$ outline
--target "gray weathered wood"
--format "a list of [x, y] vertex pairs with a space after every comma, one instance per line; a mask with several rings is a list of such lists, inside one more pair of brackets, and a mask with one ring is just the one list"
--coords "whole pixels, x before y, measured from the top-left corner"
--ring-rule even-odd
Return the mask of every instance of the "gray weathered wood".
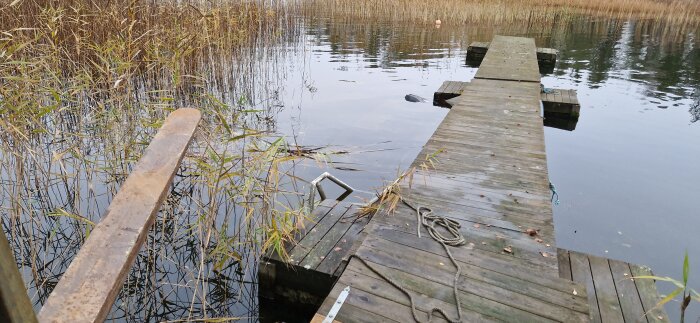
[[[466, 56], [467, 64], [471, 66], [477, 66], [482, 61], [488, 50], [490, 43], [488, 42], [472, 42], [467, 48]], [[558, 54], [558, 50], [550, 48], [536, 48], [536, 55], [540, 68], [547, 67], [553, 67], [556, 62]]]
[[601, 316], [601, 320], [604, 322], [624, 322], [624, 319], [622, 315], [621, 308], [618, 298], [609, 264], [606, 259], [590, 255], [588, 255], [592, 275]]
[[[661, 299], [656, 288], [655, 281], [650, 279], [634, 279], [635, 284], [637, 287], [645, 312], [647, 315], [647, 319], [650, 323], [655, 322], [668, 322], [669, 318], [664, 309], [663, 306], [656, 306]], [[630, 264], [631, 272], [633, 276], [648, 276], [653, 275], [652, 271], [648, 268], [638, 265]]]
[[539, 83], [540, 79], [539, 67], [537, 61], [535, 44], [533, 39], [517, 37], [501, 36], [496, 35], [490, 44], [488, 51], [482, 62], [474, 78], [483, 79], [508, 80], [515, 81], [526, 81]]
[[17, 266], [8, 241], [3, 230], [0, 230], [0, 321], [4, 322], [13, 323], [27, 322], [28, 323], [37, 322], [37, 320], [23, 280]]
[[572, 280], [573, 282], [571, 267], [571, 263], [568, 251], [563, 249], [558, 249], [557, 252], [559, 272], [559, 276], [562, 278]]
[[647, 322], [644, 312], [643, 306], [637, 289], [635, 283], [632, 279], [632, 275], [628, 264], [621, 261], [613, 260], [609, 260], [610, 268], [620, 304], [622, 312], [625, 322], [634, 323], [643, 322]]
[[45, 303], [38, 316], [41, 322], [101, 322], [106, 318], [129, 270], [145, 239], [163, 200], [167, 195], [173, 177], [179, 166], [201, 118], [200, 111], [193, 109], [179, 109], [170, 114], [113, 200], [99, 224], [95, 226], [87, 240]]
[[591, 304], [590, 309], [590, 318], [591, 322], [601, 322], [601, 316], [592, 275], [588, 257], [584, 254], [572, 251], [569, 253], [573, 280], [577, 282], [582, 282], [586, 289], [588, 297], [588, 303]]
[[602, 258], [577, 252], [558, 249], [559, 259], [560, 277], [567, 278], [586, 285], [589, 297], [589, 304], [592, 316], [592, 321], [597, 322], [668, 322], [668, 318], [662, 308], [657, 308], [645, 316], [645, 309], [652, 309], [659, 299], [656, 289], [652, 280], [638, 280], [632, 279], [634, 268], [638, 275], [650, 275], [650, 271], [642, 267], [615, 260]]

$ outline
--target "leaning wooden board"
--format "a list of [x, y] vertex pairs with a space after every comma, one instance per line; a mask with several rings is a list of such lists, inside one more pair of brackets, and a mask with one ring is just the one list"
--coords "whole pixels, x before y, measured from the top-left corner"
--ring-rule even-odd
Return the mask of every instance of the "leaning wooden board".
[[162, 202], [169, 192], [169, 186], [192, 139], [201, 118], [200, 111], [193, 109], [179, 109], [170, 114], [113, 200], [99, 224], [95, 226], [86, 242], [61, 278], [41, 310], [38, 316], [40, 322], [100, 322], [105, 320], [153, 222]]

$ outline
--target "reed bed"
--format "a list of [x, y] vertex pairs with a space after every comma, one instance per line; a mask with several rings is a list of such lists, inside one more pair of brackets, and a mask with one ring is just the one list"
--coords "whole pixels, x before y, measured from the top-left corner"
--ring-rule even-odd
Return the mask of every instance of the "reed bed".
[[262, 1], [80, 1], [2, 1], [0, 8], [0, 215], [35, 307], [40, 308], [139, 157], [167, 114], [178, 107], [190, 106], [202, 109], [205, 120], [174, 182], [173, 187], [113, 309], [111, 318], [127, 321], [232, 319], [257, 315], [255, 283], [258, 256], [267, 249], [277, 249], [290, 238], [295, 222], [306, 215], [293, 172], [294, 157], [284, 139], [274, 135], [275, 115], [280, 106], [276, 85], [284, 78], [283, 59], [289, 48], [278, 45], [298, 36], [291, 19], [293, 7]]
[[628, 18], [662, 20], [681, 25], [697, 25], [700, 20], [700, 3], [692, 0], [615, 0], [611, 1], [597, 0], [504, 0], [497, 1], [477, 0], [455, 0], [435, 1], [413, 0], [382, 0], [378, 1], [360, 0], [310, 0], [301, 2], [302, 10], [308, 15], [319, 15], [400, 21], [408, 21], [433, 24], [437, 19], [443, 24], [466, 24], [475, 22], [493, 24], [500, 24], [518, 22], [545, 23], [582, 15], [612, 18]]

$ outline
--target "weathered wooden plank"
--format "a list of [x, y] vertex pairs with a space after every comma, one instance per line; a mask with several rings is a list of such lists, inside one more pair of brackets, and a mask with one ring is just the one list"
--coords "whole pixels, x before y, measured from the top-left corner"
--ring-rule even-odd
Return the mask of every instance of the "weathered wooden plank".
[[[359, 286], [359, 284], [354, 284], [344, 303], [336, 316], [337, 320], [345, 323], [354, 322], [410, 322], [414, 321], [412, 316], [410, 307], [400, 303], [397, 301], [379, 297], [364, 290], [364, 286]], [[317, 312], [322, 315], [326, 315], [331, 308], [340, 293], [347, 285], [340, 284], [336, 284]], [[418, 310], [420, 314], [427, 315], [425, 312]]]
[[[456, 309], [453, 289], [448, 286], [443, 285], [387, 267], [375, 263], [371, 263], [373, 267], [402, 286], [414, 295], [416, 308], [424, 313], [435, 307], [443, 308], [451, 317], [456, 318]], [[369, 286], [370, 292], [378, 297], [389, 299], [406, 306], [411, 306], [408, 297], [357, 260], [353, 258], [347, 269], [347, 274], [342, 277], [338, 284], [353, 286], [357, 285], [363, 288]], [[463, 321], [495, 321], [494, 318], [484, 315], [471, 304], [463, 304]]]
[[539, 69], [537, 64], [536, 49], [534, 39], [515, 37], [501, 36], [497, 35], [491, 42], [486, 56], [481, 63], [480, 67], [474, 78], [522, 81], [539, 82], [540, 78]]
[[[465, 268], [471, 268], [472, 272], [466, 273], [470, 270], [463, 270], [465, 276], [474, 275], [474, 279], [490, 279], [490, 284], [495, 285], [497, 281], [509, 282], [502, 284], [503, 288], [511, 289], [518, 293], [517, 287], [511, 286], [517, 281], [518, 288], [527, 288], [523, 290], [544, 289], [555, 290], [568, 295], [572, 293], [576, 285], [574, 282], [562, 280], [542, 272], [526, 272], [527, 267], [502, 259], [497, 259], [488, 254], [463, 248], [459, 249], [451, 249], [457, 261]], [[428, 244], [419, 243], [407, 244], [404, 240], [403, 243], [388, 240], [369, 234], [366, 238], [361, 248], [357, 250], [357, 255], [365, 255], [369, 257], [382, 257], [382, 264], [387, 265], [391, 263], [404, 263], [407, 258], [414, 259], [416, 264], [422, 264], [417, 270], [425, 270], [429, 268], [437, 269], [450, 264], [449, 258], [443, 254], [438, 254], [436, 249], [429, 251], [432, 247]], [[398, 251], [404, 249], [408, 247], [413, 250], [409, 256]], [[393, 240], [400, 238], [398, 234], [390, 239]], [[368, 249], [374, 250], [370, 255]], [[409, 268], [402, 268], [408, 271]]]
[[569, 253], [567, 250], [561, 249], [557, 249], [557, 254], [559, 273], [559, 277], [573, 281]]
[[[529, 267], [542, 273], [552, 270], [551, 266], [541, 256], [540, 252], [544, 252], [550, 249], [541, 244], [531, 241], [526, 238], [515, 238], [497, 233], [506, 231], [492, 227], [480, 226], [477, 228], [469, 225], [462, 228], [463, 234], [468, 237], [468, 244], [465, 248], [474, 252], [482, 252], [483, 257], [491, 257], [511, 262], [516, 265]], [[396, 219], [396, 216], [387, 217], [375, 220], [372, 232], [375, 234], [380, 235], [385, 239], [393, 242], [400, 243], [404, 242], [407, 238], [402, 235], [409, 235], [417, 238], [415, 225], [407, 221], [407, 219]], [[436, 254], [442, 255], [444, 252], [439, 245], [435, 246], [426, 243], [423, 250]], [[505, 254], [503, 249], [509, 247], [513, 250], [513, 254]], [[516, 233], [519, 236], [527, 236], [524, 234]]]
[[[462, 268], [462, 275], [458, 283], [458, 288], [467, 292], [476, 294], [512, 308], [528, 311], [539, 316], [549, 316], [543, 312], [558, 311], [576, 311], [587, 315], [588, 308], [585, 298], [585, 294], [573, 295], [573, 289], [583, 289], [572, 282], [556, 279], [566, 291], [562, 291], [545, 286], [528, 282], [524, 282], [517, 277], [501, 274], [497, 271], [489, 270], [460, 261]], [[408, 274], [445, 285], [445, 292], [449, 293], [454, 277], [454, 270], [449, 259], [450, 258], [421, 253], [410, 253], [408, 259], [393, 257], [392, 254], [406, 254], [410, 248], [400, 247], [394, 250], [389, 250], [377, 248], [367, 248], [363, 247], [358, 250], [357, 255], [367, 261]], [[529, 309], [534, 304], [539, 304], [534, 312]], [[426, 265], [433, 260], [437, 266]], [[483, 303], [482, 305], [488, 307], [501, 307], [501, 305], [487, 306]], [[429, 296], [430, 292], [419, 291]], [[395, 277], [400, 274], [396, 273], [390, 277]], [[413, 284], [405, 280], [404, 284]], [[555, 311], [553, 307], [562, 307]], [[480, 313], [487, 315], [494, 315], [484, 312]], [[573, 317], [581, 316], [571, 313]]]
[[[360, 232], [365, 228], [370, 218], [368, 215], [360, 219], [354, 220], [351, 226], [348, 230], [330, 250], [321, 263], [318, 265], [317, 270], [323, 272], [335, 272], [342, 263], [348, 260], [348, 259], [352, 254], [352, 247], [360, 236]], [[346, 213], [346, 217], [350, 216], [354, 216], [352, 209]]]
[[333, 208], [329, 210], [328, 214], [321, 219], [294, 247], [289, 254], [289, 259], [290, 263], [297, 265], [301, 263], [308, 255], [309, 253], [333, 227], [347, 210], [347, 208], [344, 207], [340, 208]]
[[37, 321], [33, 308], [23, 281], [8, 241], [3, 230], [0, 230], [0, 321], [10, 323], [17, 323], [24, 322], [31, 323]]
[[592, 275], [601, 316], [601, 320], [604, 322], [623, 322], [624, 320], [622, 315], [621, 308], [610, 268], [608, 261], [606, 259], [591, 255], [588, 255]]
[[113, 200], [99, 224], [95, 226], [81, 250], [62, 277], [39, 313], [39, 320], [43, 322], [101, 322], [106, 318], [129, 270], [137, 255], [163, 200], [167, 195], [173, 177], [179, 166], [201, 118], [200, 111], [193, 109], [179, 109], [170, 114]]
[[[324, 321], [325, 317], [319, 314], [315, 314], [310, 323], [321, 323]], [[336, 320], [332, 320], [333, 323], [341, 323], [341, 322]]]
[[647, 322], [642, 304], [634, 281], [631, 279], [632, 275], [628, 264], [623, 262], [611, 259], [609, 262], [615, 287], [621, 307], [622, 312], [625, 322], [635, 323], [642, 322]]
[[[293, 243], [287, 243], [285, 246], [286, 251], [289, 255], [296, 245], [296, 242], [300, 241], [306, 237], [307, 233], [313, 229], [333, 208], [337, 203], [337, 201], [328, 199], [322, 201], [316, 206], [311, 215], [296, 223], [296, 231], [293, 236]], [[283, 260], [277, 252], [270, 250], [262, 259], [270, 259], [285, 263], [288, 260]]]
[[[341, 206], [346, 210], [338, 212], [343, 212], [339, 220], [332, 227], [309, 252], [307, 255], [299, 265], [305, 268], [312, 268], [318, 270], [317, 267], [332, 250], [334, 246], [338, 243], [352, 225], [353, 221], [344, 221], [342, 219], [345, 214], [353, 212], [355, 208], [353, 205], [350, 204]], [[330, 268], [329, 272], [324, 272], [330, 275], [334, 273], [336, 268]]]
[[[513, 321], [518, 322], [536, 321], [543, 322], [561, 319], [570, 322], [587, 320], [587, 317], [566, 308], [547, 303], [470, 279], [461, 279], [458, 288], [462, 311], [469, 316], [462, 319], [469, 322], [487, 320]], [[452, 286], [452, 275], [440, 275], [448, 279], [436, 279], [431, 275], [418, 275], [395, 269], [375, 263], [370, 263], [373, 267], [416, 296], [416, 303], [419, 308], [426, 311], [435, 307], [443, 308], [452, 318], [456, 317], [456, 303]], [[354, 283], [363, 286], [369, 286], [373, 293], [383, 293], [382, 297], [404, 302], [409, 305], [407, 297], [399, 293], [397, 289], [369, 270], [364, 265], [353, 262], [347, 269], [349, 273], [340, 278], [340, 283], [345, 285]], [[447, 264], [435, 271], [441, 270], [448, 272], [455, 270]], [[530, 312], [534, 308], [538, 309], [537, 313]]]
[[601, 321], [600, 309], [599, 309], [595, 286], [594, 284], [588, 257], [584, 254], [573, 251], [569, 252], [572, 274], [573, 280], [584, 284], [587, 292], [590, 312], [590, 320], [594, 323], [600, 323]]
[[[639, 293], [645, 312], [647, 315], [647, 319], [650, 323], [655, 322], [670, 322], [663, 306], [657, 306], [660, 299], [654, 280], [646, 279], [634, 279], [635, 284]], [[638, 265], [630, 264], [630, 269], [633, 276], [648, 276], [653, 275], [652, 271], [648, 268]]]

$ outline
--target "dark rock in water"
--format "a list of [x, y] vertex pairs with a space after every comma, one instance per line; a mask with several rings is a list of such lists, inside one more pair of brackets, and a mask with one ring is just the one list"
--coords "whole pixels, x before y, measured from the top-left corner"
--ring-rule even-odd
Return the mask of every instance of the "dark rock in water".
[[425, 102], [426, 100], [426, 99], [416, 95], [412, 94], [408, 94], [405, 96], [405, 100], [411, 102]]

